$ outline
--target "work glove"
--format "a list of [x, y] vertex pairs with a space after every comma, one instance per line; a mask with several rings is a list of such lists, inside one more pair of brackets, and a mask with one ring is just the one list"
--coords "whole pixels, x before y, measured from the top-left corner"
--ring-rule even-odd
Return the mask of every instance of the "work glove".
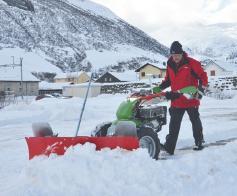
[[198, 92], [193, 96], [197, 99], [202, 99], [202, 97], [206, 95], [207, 87], [205, 86], [199, 86], [198, 88]]
[[173, 101], [174, 100], [180, 98], [181, 94], [182, 93], [174, 92], [166, 92], [165, 95], [166, 99], [169, 100]]
[[160, 87], [158, 86], [154, 87], [152, 89], [153, 94], [154, 93], [160, 93], [162, 91]]
[[197, 89], [204, 95], [206, 95], [207, 87], [205, 86], [201, 86]]

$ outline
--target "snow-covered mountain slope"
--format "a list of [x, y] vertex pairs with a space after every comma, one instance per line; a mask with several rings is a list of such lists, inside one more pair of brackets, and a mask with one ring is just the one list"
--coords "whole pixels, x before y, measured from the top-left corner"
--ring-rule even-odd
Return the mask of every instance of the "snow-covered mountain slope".
[[[200, 23], [191, 23], [193, 24], [168, 27], [161, 28], [158, 33], [160, 40], [166, 40], [165, 43], [169, 43], [168, 42], [167, 38], [172, 37], [176, 39], [181, 41], [187, 48], [191, 49], [193, 54], [211, 58], [215, 58], [225, 60], [227, 59], [230, 63], [231, 62], [237, 61], [237, 23], [221, 23], [209, 25], [205, 25]], [[175, 36], [173, 35], [175, 31]]]
[[[150, 37], [140, 30], [122, 20], [108, 9], [89, 0], [0, 0], [0, 26], [0, 49], [9, 48], [21, 48], [32, 53], [41, 54], [50, 64], [55, 65], [62, 70], [69, 70], [82, 69], [86, 70], [90, 69], [91, 65], [96, 68], [118, 63], [120, 61], [127, 61], [139, 57], [147, 57], [154, 60], [163, 61], [164, 57], [168, 55], [168, 49], [154, 39]], [[96, 64], [96, 55], [105, 56], [102, 62]], [[53, 72], [56, 70], [50, 67], [46, 69], [37, 68], [37, 70]], [[103, 55], [109, 53], [115, 57], [112, 62], [110, 56]], [[123, 53], [129, 53], [129, 55], [123, 55]], [[32, 65], [35, 58], [32, 57]], [[134, 53], [133, 50], [140, 51]], [[33, 72], [36, 67], [32, 67]]]

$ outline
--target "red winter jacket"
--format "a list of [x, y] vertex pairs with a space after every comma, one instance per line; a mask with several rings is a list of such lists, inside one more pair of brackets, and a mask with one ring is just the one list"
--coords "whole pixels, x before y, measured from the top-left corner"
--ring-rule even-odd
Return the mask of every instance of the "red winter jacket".
[[[162, 90], [170, 86], [171, 86], [171, 90], [175, 92], [175, 91], [179, 90], [188, 86], [194, 86], [198, 87], [200, 81], [202, 85], [203, 86], [207, 86], [208, 82], [207, 74], [206, 73], [203, 69], [200, 62], [194, 59], [189, 57], [185, 52], [183, 58], [183, 59], [179, 65], [178, 65], [173, 61], [172, 57], [170, 57], [167, 63], [167, 69], [165, 78], [162, 82], [160, 86]], [[187, 99], [186, 97], [182, 96], [181, 97], [171, 102], [171, 107], [184, 108], [197, 107], [200, 105], [200, 101], [196, 99]]]

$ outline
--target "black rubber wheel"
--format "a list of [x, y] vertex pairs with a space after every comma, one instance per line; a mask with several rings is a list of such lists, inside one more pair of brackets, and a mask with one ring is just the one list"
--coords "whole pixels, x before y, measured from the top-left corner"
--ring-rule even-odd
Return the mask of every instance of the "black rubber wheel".
[[147, 149], [149, 154], [152, 158], [157, 160], [158, 159], [161, 147], [160, 146], [160, 141], [157, 134], [152, 128], [146, 127], [141, 127], [138, 131], [137, 136], [138, 134], [139, 141], [139, 145], [141, 148], [145, 148]]
[[100, 127], [99, 128], [96, 133], [95, 136], [98, 137], [102, 137], [107, 135], [108, 128], [113, 124], [111, 123], [108, 123], [104, 124]]

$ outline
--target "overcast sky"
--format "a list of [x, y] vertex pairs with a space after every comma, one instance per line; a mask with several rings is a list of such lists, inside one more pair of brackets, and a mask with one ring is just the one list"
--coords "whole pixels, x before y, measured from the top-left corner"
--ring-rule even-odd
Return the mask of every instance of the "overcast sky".
[[158, 40], [160, 41], [160, 37], [162, 37], [163, 42], [166, 45], [173, 40], [173, 35], [172, 38], [168, 32], [166, 36], [162, 32], [166, 32], [172, 29], [173, 30], [177, 26], [183, 25], [187, 26], [194, 23], [211, 24], [218, 23], [233, 22], [237, 22], [237, 0], [91, 0], [104, 5], [109, 8], [117, 15], [131, 24], [141, 29]]

